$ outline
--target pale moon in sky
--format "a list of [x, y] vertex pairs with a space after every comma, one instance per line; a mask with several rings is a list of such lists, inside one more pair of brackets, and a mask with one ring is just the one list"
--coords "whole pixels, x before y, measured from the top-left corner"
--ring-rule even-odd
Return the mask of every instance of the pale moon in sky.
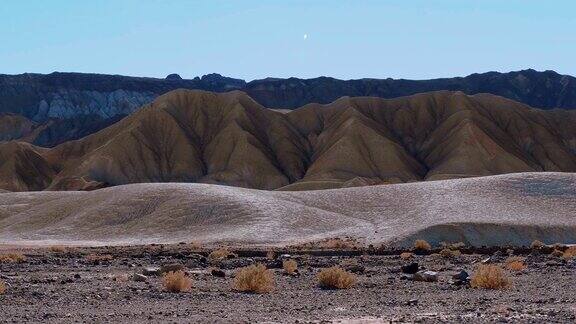
[[303, 38], [305, 41], [308, 37], [308, 35], [306, 34], [305, 35], [304, 33]]

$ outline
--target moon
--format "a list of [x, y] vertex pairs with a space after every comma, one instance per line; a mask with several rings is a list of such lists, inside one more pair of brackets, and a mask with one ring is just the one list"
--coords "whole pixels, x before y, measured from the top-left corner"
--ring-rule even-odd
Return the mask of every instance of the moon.
[[308, 34], [304, 34], [303, 37], [304, 41], [305, 40], [308, 38]]

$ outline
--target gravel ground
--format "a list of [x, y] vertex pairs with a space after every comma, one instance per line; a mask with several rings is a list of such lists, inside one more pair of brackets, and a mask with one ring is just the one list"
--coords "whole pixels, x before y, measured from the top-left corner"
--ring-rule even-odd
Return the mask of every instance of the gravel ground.
[[[506, 290], [486, 290], [454, 285], [449, 280], [460, 268], [472, 272], [480, 262], [491, 255], [467, 254], [453, 258], [444, 258], [439, 255], [414, 256], [412, 260], [403, 260], [397, 255], [352, 255], [343, 252], [336, 256], [299, 254], [303, 251], [294, 251], [292, 257], [299, 263], [300, 277], [286, 276], [279, 267], [281, 256], [273, 260], [263, 257], [264, 252], [244, 251], [238, 257], [221, 261], [217, 264], [226, 274], [225, 278], [212, 276], [210, 272], [214, 265], [205, 258], [206, 252], [192, 252], [188, 245], [162, 246], [91, 248], [68, 249], [64, 252], [53, 252], [46, 250], [24, 250], [27, 260], [22, 263], [0, 263], [0, 280], [6, 283], [6, 292], [0, 296], [1, 323], [25, 322], [203, 322], [351, 322], [365, 323], [394, 321], [449, 322], [574, 322], [576, 318], [576, 292], [574, 284], [576, 262], [538, 253], [525, 254], [527, 269], [519, 272], [506, 271], [513, 284]], [[237, 268], [258, 262], [266, 263], [275, 275], [276, 286], [273, 292], [261, 295], [235, 292], [231, 288]], [[188, 293], [170, 293], [163, 291], [161, 277], [150, 275], [146, 283], [132, 280], [133, 273], [141, 273], [144, 267], [165, 265], [174, 263], [183, 264], [193, 279], [194, 288]], [[353, 288], [344, 290], [325, 290], [317, 287], [316, 276], [321, 268], [339, 264], [356, 272], [357, 282]], [[422, 268], [439, 271], [439, 282], [421, 282], [402, 279], [400, 267], [414, 261]], [[110, 254], [113, 259], [97, 263], [87, 261], [86, 256], [91, 253], [99, 255]], [[490, 263], [502, 263], [508, 255], [492, 255]]]

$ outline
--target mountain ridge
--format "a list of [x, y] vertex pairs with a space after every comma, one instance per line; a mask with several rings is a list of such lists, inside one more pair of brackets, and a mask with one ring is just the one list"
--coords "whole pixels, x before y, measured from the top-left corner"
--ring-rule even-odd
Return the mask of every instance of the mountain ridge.
[[576, 109], [576, 78], [566, 75], [561, 75], [553, 71], [538, 72], [531, 69], [506, 73], [490, 72], [462, 77], [425, 80], [387, 79], [370, 78], [351, 80], [342, 80], [326, 77], [308, 79], [288, 78], [269, 78], [247, 82], [243, 80], [225, 77], [218, 74], [211, 74], [187, 80], [173, 73], [164, 79], [115, 75], [55, 72], [47, 75], [41, 74], [0, 75], [0, 114], [17, 114], [27, 119], [29, 126], [20, 132], [13, 130], [19, 128], [15, 124], [10, 130], [4, 131], [0, 128], [0, 140], [24, 139], [38, 146], [52, 147], [66, 141], [80, 138], [112, 124], [163, 94], [176, 89], [196, 89], [217, 92], [240, 90], [245, 92], [265, 107], [283, 109], [293, 109], [311, 103], [330, 103], [344, 96], [371, 96], [385, 98], [393, 98], [424, 92], [445, 90], [462, 91], [467, 94], [488, 93], [498, 95], [536, 107], [547, 109], [555, 108]]
[[[447, 179], [520, 172], [548, 171], [576, 172], [576, 111], [558, 110], [543, 111], [502, 97], [487, 94], [467, 95], [462, 92], [439, 91], [392, 99], [369, 97], [342, 98], [330, 104], [309, 104], [288, 113], [282, 113], [263, 107], [241, 90], [221, 93], [180, 89], [166, 94], [115, 124], [81, 139], [63, 143], [51, 149], [40, 148], [29, 144], [17, 146], [19, 154], [13, 154], [15, 148], [8, 142], [0, 147], [0, 154], [5, 160], [0, 167], [3, 181], [0, 190], [87, 190], [139, 182], [197, 182], [269, 190], [299, 190]], [[45, 180], [40, 183], [30, 181], [29, 177]], [[32, 166], [26, 157], [34, 156]]]

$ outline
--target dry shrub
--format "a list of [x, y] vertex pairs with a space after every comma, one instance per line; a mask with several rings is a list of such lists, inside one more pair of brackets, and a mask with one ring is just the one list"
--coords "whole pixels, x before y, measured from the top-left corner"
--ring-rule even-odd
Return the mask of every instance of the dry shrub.
[[113, 260], [113, 256], [109, 254], [102, 254], [104, 255], [96, 254], [90, 254], [86, 256], [85, 259], [87, 262], [96, 264], [102, 262], [108, 262], [112, 260]]
[[182, 271], [181, 270], [174, 272], [172, 271], [164, 274], [162, 281], [163, 286], [166, 291], [175, 293], [191, 291], [190, 290], [192, 286], [192, 280]]
[[319, 284], [322, 288], [337, 289], [346, 289], [350, 288], [355, 284], [356, 280], [355, 276], [352, 274], [337, 266], [333, 266], [333, 267], [322, 269], [317, 276]]
[[269, 250], [268, 252], [267, 250], [266, 257], [269, 260], [274, 260], [275, 258], [275, 252], [271, 250]]
[[400, 254], [400, 258], [404, 260], [407, 260], [413, 257], [414, 255], [413, 253], [409, 252], [404, 252]]
[[198, 242], [192, 242], [188, 244], [188, 246], [189, 250], [196, 251], [198, 251], [202, 249], [202, 245]]
[[510, 281], [505, 275], [504, 271], [498, 266], [494, 265], [480, 265], [475, 272], [472, 277], [470, 283], [472, 288], [496, 289], [501, 289], [506, 288], [510, 286]]
[[513, 271], [521, 271], [525, 269], [527, 267], [524, 262], [524, 258], [518, 257], [511, 257], [506, 260], [505, 264], [507, 269]]
[[9, 254], [4, 254], [0, 255], [0, 263], [21, 263], [26, 261], [26, 257], [22, 254], [16, 253], [7, 253]]
[[63, 246], [52, 246], [48, 249], [52, 252], [57, 253], [63, 253], [67, 251], [65, 247]]
[[539, 249], [545, 246], [545, 245], [542, 241], [538, 240], [534, 240], [531, 244], [530, 247], [533, 249]]
[[333, 239], [328, 239], [324, 241], [320, 242], [319, 247], [325, 249], [338, 249], [343, 250], [354, 249], [358, 248], [358, 243], [350, 239], [332, 238]]
[[439, 254], [443, 257], [446, 258], [452, 258], [457, 257], [461, 255], [461, 252], [458, 250], [452, 250], [448, 248], [445, 248], [441, 250]]
[[231, 257], [235, 257], [236, 255], [228, 250], [227, 248], [220, 248], [218, 249], [213, 251], [208, 255], [208, 259], [211, 261], [218, 261], [227, 258]]
[[426, 251], [431, 250], [432, 247], [431, 246], [428, 242], [424, 240], [419, 239], [417, 240], [416, 240], [414, 244], [414, 248], [417, 250], [422, 250]]
[[283, 268], [286, 273], [291, 275], [295, 273], [297, 269], [297, 262], [294, 260], [286, 260], [284, 261], [283, 262]]
[[275, 284], [273, 271], [269, 270], [262, 264], [257, 264], [241, 268], [238, 272], [235, 277], [233, 288], [238, 291], [242, 292], [261, 293], [266, 293], [272, 291]]
[[554, 249], [551, 253], [552, 256], [557, 257], [563, 257], [564, 253], [564, 252], [558, 249]]
[[6, 290], [6, 286], [4, 282], [2, 281], [0, 281], [0, 294], [3, 294]]
[[571, 246], [563, 252], [562, 257], [566, 259], [570, 259], [576, 257], [576, 246]]

